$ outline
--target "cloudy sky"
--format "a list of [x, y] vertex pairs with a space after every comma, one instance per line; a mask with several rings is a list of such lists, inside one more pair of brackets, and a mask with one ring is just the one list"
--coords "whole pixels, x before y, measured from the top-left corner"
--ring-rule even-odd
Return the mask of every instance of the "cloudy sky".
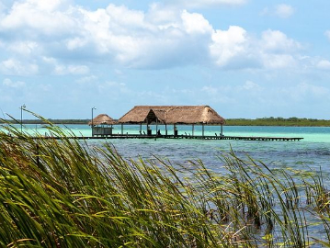
[[91, 118], [91, 107], [96, 107], [94, 114], [106, 113], [118, 119], [135, 105], [209, 105], [225, 118], [292, 117], [291, 116], [325, 119], [330, 119], [330, 27], [330, 0], [299, 1], [283, 0], [129, 0], [0, 0], [0, 117], [7, 113], [19, 118], [20, 106], [25, 104], [28, 109], [48, 118]]

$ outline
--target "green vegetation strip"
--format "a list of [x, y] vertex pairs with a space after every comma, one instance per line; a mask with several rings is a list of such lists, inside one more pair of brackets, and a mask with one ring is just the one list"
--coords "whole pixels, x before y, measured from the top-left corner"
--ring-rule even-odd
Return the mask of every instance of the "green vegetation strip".
[[[14, 137], [9, 137], [4, 133], [0, 133], [0, 247], [205, 247], [308, 247], [316, 243], [330, 247], [329, 195], [321, 175], [302, 171], [272, 170], [262, 163], [249, 158], [241, 159], [233, 153], [224, 154], [214, 162], [223, 167], [223, 175], [205, 168], [202, 161], [191, 161], [183, 166], [175, 165], [157, 158], [152, 161], [146, 161], [141, 159], [129, 160], [122, 158], [110, 144], [99, 147], [89, 147], [87, 143], [66, 139], [56, 140], [34, 139], [12, 127], [7, 128]], [[61, 138], [66, 134], [51, 123], [48, 130]], [[322, 237], [317, 233], [324, 233]]]
[[[226, 119], [226, 124], [224, 125], [231, 126], [308, 126], [312, 127], [315, 126], [326, 127], [330, 127], [330, 120], [304, 118], [290, 117], [292, 118], [272, 117], [265, 118], [249, 119], [240, 118], [230, 119]], [[91, 119], [51, 119], [47, 120], [41, 119], [30, 119], [26, 120], [23, 120], [23, 124], [46, 124], [50, 122], [54, 124], [79, 124], [86, 125]], [[0, 124], [10, 123], [15, 124], [20, 124], [20, 120], [11, 119], [9, 120], [0, 120]]]
[[330, 120], [313, 119], [303, 118], [295, 118], [297, 117], [286, 118], [276, 117], [278, 118], [271, 117], [269, 118], [245, 119], [240, 118], [236, 119], [226, 119], [226, 125], [229, 126], [296, 126], [317, 127], [317, 126], [324, 127], [329, 127], [330, 125]]

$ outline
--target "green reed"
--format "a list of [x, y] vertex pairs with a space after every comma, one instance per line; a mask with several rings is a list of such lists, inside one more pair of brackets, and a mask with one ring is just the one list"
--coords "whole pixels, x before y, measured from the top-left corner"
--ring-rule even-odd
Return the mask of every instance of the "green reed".
[[[170, 161], [166, 161], [156, 158], [152, 161], [137, 159], [125, 159], [116, 152], [115, 148], [108, 144], [101, 147], [91, 147], [87, 144], [67, 137], [74, 135], [68, 131], [64, 131], [49, 123], [49, 133], [62, 139], [32, 137], [8, 125], [6, 132], [0, 133], [0, 246], [16, 247], [20, 246], [33, 247], [308, 247], [315, 242], [329, 246], [330, 238], [329, 196], [322, 176], [311, 175], [300, 177], [286, 170], [273, 170], [263, 163], [248, 157], [243, 159], [236, 156], [234, 152], [224, 154], [214, 162], [224, 167], [225, 173], [220, 174], [206, 168], [202, 161], [196, 160], [184, 165], [172, 165]], [[313, 236], [309, 231], [316, 225], [326, 234], [324, 238]], [[319, 223], [308, 223], [307, 214], [319, 219]]]

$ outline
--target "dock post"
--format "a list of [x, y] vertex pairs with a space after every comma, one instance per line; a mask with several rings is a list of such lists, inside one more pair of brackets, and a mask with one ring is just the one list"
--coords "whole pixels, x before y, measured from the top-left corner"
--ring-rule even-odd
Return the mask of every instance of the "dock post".
[[121, 124], [121, 133], [123, 136], [123, 124]]
[[194, 124], [192, 124], [192, 136], [194, 136]]
[[223, 136], [223, 125], [221, 123], [221, 128], [220, 135]]
[[166, 125], [165, 123], [165, 134], [168, 135], [167, 123]]
[[202, 135], [204, 138], [204, 123], [202, 123]]
[[156, 119], [156, 135], [158, 132], [158, 119]]

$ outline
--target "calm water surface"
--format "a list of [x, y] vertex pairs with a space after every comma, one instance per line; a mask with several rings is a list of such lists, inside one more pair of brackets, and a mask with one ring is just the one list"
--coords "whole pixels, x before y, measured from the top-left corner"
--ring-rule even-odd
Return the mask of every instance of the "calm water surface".
[[[238, 156], [243, 157], [250, 156], [257, 160], [261, 160], [273, 168], [289, 168], [322, 171], [330, 174], [330, 127], [260, 127], [224, 126], [224, 134], [230, 136], [264, 136], [287, 137], [300, 137], [305, 138], [301, 141], [297, 142], [263, 141], [236, 141], [214, 140], [193, 140], [179, 139], [175, 140], [159, 139], [132, 139], [118, 140], [114, 139], [100, 140], [89, 140], [87, 144], [99, 146], [107, 142], [113, 144], [121, 155], [128, 158], [133, 158], [140, 157], [148, 159], [152, 159], [156, 156], [165, 159], [169, 159], [173, 162], [184, 163], [188, 160], [195, 159], [200, 159], [210, 168], [217, 170], [221, 168], [221, 163], [217, 157], [223, 153], [227, 153], [232, 149]], [[69, 129], [78, 136], [91, 136], [91, 130], [89, 126], [85, 125], [68, 125], [61, 127]], [[31, 133], [47, 134], [48, 130], [39, 125], [28, 125], [24, 127], [24, 132]], [[220, 133], [220, 127], [205, 127], [205, 135], [215, 135]], [[124, 133], [139, 133], [139, 126], [134, 125], [124, 127]], [[178, 126], [179, 134], [191, 134], [192, 130], [191, 126]], [[202, 135], [201, 127], [195, 126], [195, 135]], [[121, 133], [121, 126], [115, 126], [113, 133]], [[162, 133], [165, 133], [165, 126], [158, 126]], [[173, 134], [173, 128], [168, 125], [168, 133]]]
[[[229, 126], [224, 128], [224, 134], [230, 136], [251, 136], [300, 137], [305, 138], [301, 141], [297, 142], [263, 141], [238, 141], [216, 140], [197, 140], [179, 139], [175, 140], [159, 139], [128, 139], [118, 140], [114, 139], [98, 140], [88, 140], [86, 141], [89, 146], [101, 146], [107, 143], [113, 144], [121, 155], [126, 158], [135, 158], [139, 157], [152, 160], [156, 157], [163, 159], [168, 159], [174, 164], [178, 163], [184, 165], [187, 161], [201, 159], [207, 168], [211, 169], [220, 173], [226, 173], [223, 169], [223, 164], [218, 157], [233, 150], [239, 158], [246, 158], [250, 156], [256, 160], [260, 160], [267, 164], [271, 169], [290, 169], [314, 171], [316, 173], [322, 172], [325, 181], [325, 185], [330, 185], [330, 128], [320, 127], [233, 127]], [[85, 125], [69, 125], [67, 126], [75, 135], [82, 136], [91, 136], [91, 130], [89, 126]], [[49, 135], [48, 130], [39, 125], [29, 125], [24, 127], [23, 131], [33, 135], [36, 133]], [[324, 229], [318, 225], [310, 227], [310, 235], [319, 238], [325, 238]], [[220, 132], [220, 127], [205, 127], [205, 135], [213, 135]], [[124, 133], [139, 133], [139, 126], [129, 126], [124, 128]], [[184, 125], [179, 128], [179, 134], [192, 134], [192, 128]], [[318, 222], [318, 220], [311, 216], [306, 212], [306, 218], [311, 222]], [[201, 127], [195, 127], [195, 135], [201, 135]], [[120, 125], [114, 128], [114, 133], [121, 133]], [[169, 128], [169, 134], [173, 134], [173, 129]], [[162, 133], [165, 133], [164, 127], [160, 127]], [[313, 245], [310, 247], [322, 247], [317, 245]]]

